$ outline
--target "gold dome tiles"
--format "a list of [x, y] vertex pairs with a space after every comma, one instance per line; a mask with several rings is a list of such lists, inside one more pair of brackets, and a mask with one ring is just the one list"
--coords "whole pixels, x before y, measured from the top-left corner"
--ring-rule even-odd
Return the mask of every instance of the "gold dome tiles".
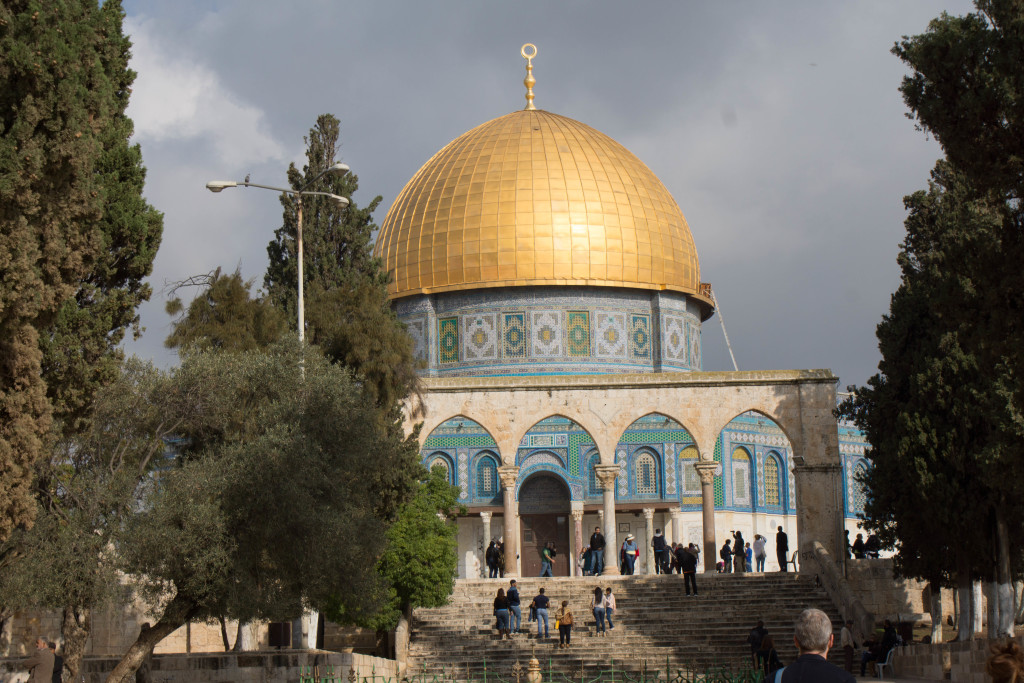
[[700, 296], [698, 259], [688, 225], [668, 191], [646, 166], [614, 140], [576, 121], [546, 111], [517, 111], [471, 130], [442, 149], [417, 172], [397, 198], [381, 228], [375, 250], [393, 276], [391, 296], [492, 287], [558, 284], [600, 285], [672, 290]]

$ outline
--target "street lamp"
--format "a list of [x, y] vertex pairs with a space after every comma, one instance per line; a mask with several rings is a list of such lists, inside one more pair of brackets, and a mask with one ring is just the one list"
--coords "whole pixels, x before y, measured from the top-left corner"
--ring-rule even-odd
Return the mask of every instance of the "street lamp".
[[326, 196], [340, 209], [349, 206], [348, 198], [327, 192], [307, 191], [307, 188], [327, 174], [339, 177], [347, 173], [350, 169], [345, 163], [336, 162], [308, 182], [298, 190], [277, 187], [248, 182], [248, 175], [245, 181], [211, 181], [206, 184], [207, 189], [217, 194], [227, 188], [240, 187], [252, 187], [285, 193], [297, 197], [297, 251], [298, 271], [297, 302], [298, 313], [298, 332], [300, 344], [304, 342], [304, 284], [302, 227], [303, 217], [303, 196]]

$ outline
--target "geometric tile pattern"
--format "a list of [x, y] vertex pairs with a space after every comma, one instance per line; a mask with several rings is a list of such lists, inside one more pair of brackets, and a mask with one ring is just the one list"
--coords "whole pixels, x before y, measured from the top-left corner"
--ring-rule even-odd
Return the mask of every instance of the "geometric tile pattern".
[[632, 315], [630, 323], [630, 354], [632, 358], [649, 359], [651, 355], [650, 324], [649, 316], [643, 315]]
[[503, 357], [511, 359], [525, 359], [527, 355], [527, 340], [525, 318], [525, 313], [504, 313], [503, 352]]
[[459, 498], [464, 500], [468, 498], [469, 493], [468, 476], [468, 452], [464, 449], [459, 449], [458, 454], [458, 475], [459, 479], [458, 484], [461, 489]]
[[569, 439], [569, 470], [572, 475], [580, 475], [580, 453], [595, 443], [587, 432], [573, 432], [568, 435]]
[[664, 315], [663, 337], [665, 341], [663, 352], [665, 358], [685, 363], [689, 340], [687, 326], [685, 322], [681, 317]]
[[450, 318], [443, 318], [438, 320], [438, 357], [440, 363], [454, 363], [459, 361], [459, 348], [458, 317], [452, 317]]
[[626, 358], [628, 333], [627, 335], [624, 313], [617, 313], [597, 312], [596, 317], [596, 356], [600, 358]]
[[462, 316], [463, 330], [463, 359], [467, 361], [476, 360], [496, 360], [498, 356], [497, 323], [497, 315], [493, 313]]
[[591, 334], [589, 320], [589, 311], [569, 311], [567, 315], [567, 326], [568, 352], [570, 356], [591, 356]]
[[626, 468], [627, 466], [627, 451], [624, 449], [618, 449], [616, 455], [616, 459], [619, 465], [619, 474], [617, 479], [619, 496], [623, 498], [628, 497], [628, 477]]
[[426, 336], [425, 331], [426, 321], [423, 318], [412, 320], [406, 322], [407, 331], [413, 342], [413, 353], [415, 359], [422, 360], [427, 360], [426, 350]]
[[665, 454], [664, 461], [667, 465], [665, 468], [665, 487], [667, 496], [675, 496], [676, 492], [676, 477], [675, 456], [674, 458], [676, 444], [668, 442], [665, 446]]
[[776, 507], [781, 505], [779, 469], [778, 461], [773, 455], [766, 458], [764, 465], [764, 505]]
[[688, 361], [688, 366], [696, 370], [700, 370], [702, 366], [700, 330], [697, 326], [688, 325], [690, 342], [690, 349]]
[[561, 311], [536, 311], [532, 313], [531, 328], [531, 355], [535, 357], [558, 357], [563, 355], [562, 345], [563, 331], [561, 320]]

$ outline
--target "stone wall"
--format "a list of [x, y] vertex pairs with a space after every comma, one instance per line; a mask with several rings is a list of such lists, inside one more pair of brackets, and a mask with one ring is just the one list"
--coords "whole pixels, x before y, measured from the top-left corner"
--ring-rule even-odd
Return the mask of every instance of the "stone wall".
[[[878, 623], [887, 618], [895, 621], [910, 621], [931, 624], [927, 582], [910, 579], [894, 579], [892, 561], [888, 559], [847, 559], [847, 579], [854, 594], [875, 617]], [[954, 614], [953, 591], [943, 588], [942, 595], [943, 619]]]
[[[354, 671], [360, 683], [383, 683], [397, 680], [397, 663], [393, 661], [358, 654], [284, 650], [242, 653], [154, 655], [151, 671], [153, 683], [294, 683], [307, 671], [307, 667], [315, 667], [316, 681], [336, 679], [340, 683], [348, 683], [350, 672]], [[110, 657], [87, 657], [84, 663], [84, 679], [86, 683], [102, 683], [119, 659]], [[28, 677], [17, 659], [0, 659], [0, 678], [6, 683], [24, 683]]]
[[[965, 683], [987, 683], [992, 680], [984, 673], [986, 661], [989, 655], [990, 640], [978, 639], [967, 642], [958, 642], [929, 645], [917, 644], [898, 648], [893, 658], [894, 673], [897, 677], [930, 680], [946, 680]], [[1024, 637], [1017, 637], [1018, 643], [1024, 645]]]

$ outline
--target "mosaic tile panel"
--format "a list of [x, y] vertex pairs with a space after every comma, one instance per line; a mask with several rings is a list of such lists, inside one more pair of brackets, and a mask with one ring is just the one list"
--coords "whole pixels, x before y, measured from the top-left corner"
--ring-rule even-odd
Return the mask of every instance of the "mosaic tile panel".
[[555, 358], [563, 355], [563, 329], [560, 311], [536, 311], [532, 313], [531, 326], [531, 355], [540, 358]]
[[645, 315], [632, 315], [630, 322], [630, 353], [631, 357], [641, 359], [649, 359], [651, 355], [650, 322], [649, 316]]
[[663, 327], [664, 343], [663, 354], [665, 358], [687, 364], [687, 356], [689, 336], [687, 323], [681, 317], [664, 315]]
[[463, 348], [463, 359], [468, 361], [481, 360], [496, 360], [498, 355], [497, 314], [491, 313], [466, 316], [462, 316], [463, 332], [462, 336]]
[[673, 430], [672, 429], [661, 431], [645, 430], [641, 431], [637, 430], [628, 430], [619, 438], [619, 443], [643, 444], [646, 443], [662, 443], [670, 441], [692, 441], [692, 437], [687, 430], [682, 428]]
[[540, 464], [547, 464], [552, 465], [560, 469], [564, 469], [564, 462], [550, 452], [539, 452], [530, 455], [522, 461], [520, 467], [531, 467]]
[[628, 496], [628, 476], [626, 468], [627, 466], [627, 453], [625, 449], [618, 449], [616, 455], [616, 459], [619, 465], [619, 474], [617, 479], [618, 489], [618, 493], [620, 497], [624, 498]]
[[572, 475], [580, 475], [580, 454], [586, 447], [594, 444], [593, 440], [587, 432], [580, 433], [571, 433], [568, 435], [569, 439], [569, 470]]
[[567, 346], [569, 355], [577, 357], [589, 357], [591, 353], [591, 336], [589, 312], [585, 311], [568, 311], [567, 316]]
[[690, 344], [689, 365], [696, 370], [701, 369], [702, 365], [700, 334], [699, 328], [693, 325], [689, 326], [690, 334]]
[[422, 360], [427, 360], [426, 320], [420, 319], [410, 320], [406, 322], [407, 331], [413, 342], [413, 354], [415, 358]]
[[459, 361], [459, 342], [458, 317], [438, 319], [438, 358], [440, 363], [455, 363]]
[[[720, 507], [724, 506], [724, 487], [723, 478], [720, 474], [719, 476], [714, 477], [714, 486], [715, 506]], [[716, 441], [714, 451], [714, 461], [718, 463], [722, 463], [722, 458], [723, 438], [720, 434]]]
[[596, 326], [596, 336], [595, 355], [599, 358], [613, 358], [622, 359], [626, 358], [628, 336], [625, 319], [626, 315], [622, 313], [597, 312], [595, 316]]
[[527, 359], [527, 341], [526, 318], [525, 313], [504, 313], [503, 339], [503, 357], [509, 359]]
[[675, 461], [675, 444], [669, 443], [665, 445], [664, 462], [667, 466], [664, 468], [665, 474], [665, 479], [666, 495], [674, 496], [676, 493], [676, 467], [672, 466]]
[[458, 484], [461, 490], [459, 498], [463, 500], [468, 499], [469, 494], [468, 465], [468, 452], [464, 449], [459, 449], [458, 454]]

